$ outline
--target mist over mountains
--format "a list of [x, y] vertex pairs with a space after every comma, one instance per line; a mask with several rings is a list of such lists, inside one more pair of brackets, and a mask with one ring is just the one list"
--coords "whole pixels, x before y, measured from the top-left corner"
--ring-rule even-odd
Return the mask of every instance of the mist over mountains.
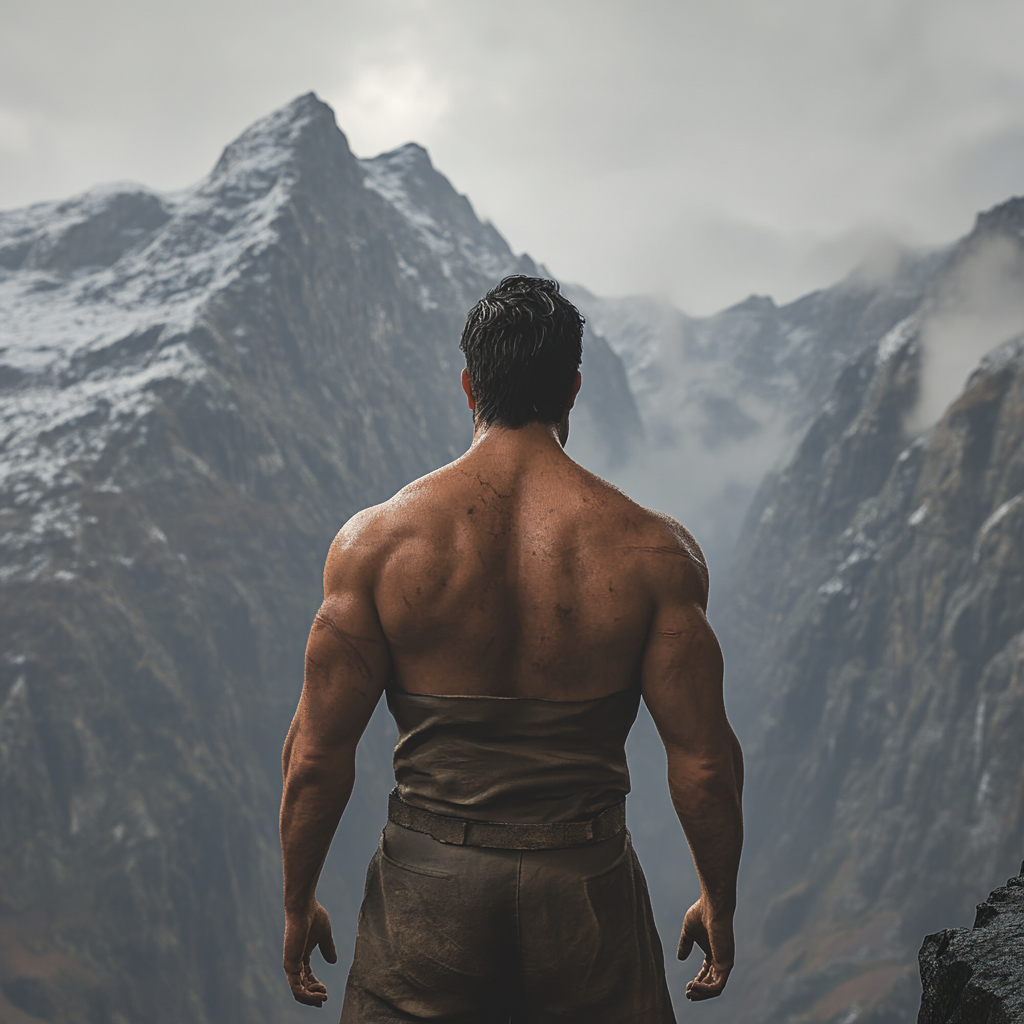
[[[548, 272], [512, 250], [413, 144], [367, 161], [353, 157], [327, 106], [308, 94], [257, 123], [227, 148], [208, 179], [175, 194], [122, 184], [0, 215], [0, 1017], [3, 1022], [266, 1021], [300, 1017], [280, 974], [279, 860], [275, 836], [280, 746], [301, 685], [302, 654], [328, 543], [347, 517], [465, 450], [472, 428], [459, 385], [458, 338], [467, 309], [504, 274]], [[777, 1022], [912, 1020], [914, 959], [924, 932], [955, 923], [1021, 860], [1024, 698], [1024, 570], [1019, 513], [1024, 506], [1024, 348], [1024, 200], [985, 213], [968, 239], [937, 252], [903, 253], [782, 308], [761, 296], [699, 320], [651, 298], [606, 299], [566, 286], [588, 318], [583, 385], [568, 448], [584, 464], [687, 523], [706, 547], [713, 570], [713, 620], [727, 650], [729, 707], [747, 748], [749, 786], [740, 965], [712, 1019]], [[327, 982], [339, 995], [366, 863], [384, 818], [390, 775], [390, 723], [378, 712], [360, 749], [358, 785], [321, 882], [343, 958]], [[629, 741], [634, 788], [629, 815], [669, 951], [696, 886], [663, 788], [663, 755], [645, 718]], [[669, 968], [681, 1015], [688, 965]]]

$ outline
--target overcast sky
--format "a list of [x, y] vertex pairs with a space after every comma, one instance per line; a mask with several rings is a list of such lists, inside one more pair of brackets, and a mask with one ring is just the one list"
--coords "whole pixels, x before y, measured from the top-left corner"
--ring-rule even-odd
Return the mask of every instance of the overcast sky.
[[895, 237], [923, 245], [948, 241], [969, 229], [976, 211], [1024, 191], [1024, 8], [1023, 0], [514, 0], [287, 0], [0, 0], [0, 209], [68, 195], [97, 183], [130, 178], [160, 189], [177, 189], [208, 173], [223, 146], [254, 120], [310, 88], [332, 105], [355, 153], [369, 156], [414, 139], [428, 147], [435, 164], [520, 251], [527, 251], [557, 274], [602, 294], [661, 292], [693, 314], [713, 311], [755, 292], [786, 300], [837, 279], [853, 262]]

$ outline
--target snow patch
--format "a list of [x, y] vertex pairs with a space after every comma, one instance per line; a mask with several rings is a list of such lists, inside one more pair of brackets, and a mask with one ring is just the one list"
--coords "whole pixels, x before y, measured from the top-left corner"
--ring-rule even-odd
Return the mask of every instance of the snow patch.
[[[211, 176], [188, 190], [160, 195], [133, 184], [105, 186], [59, 203], [45, 203], [0, 215], [0, 248], [56, 240], [74, 224], [86, 223], [119, 196], [143, 193], [157, 198], [169, 218], [147, 235], [149, 240], [125, 251], [110, 267], [81, 267], [66, 273], [36, 269], [0, 271], [0, 377], [4, 395], [0, 411], [0, 485], [14, 495], [15, 504], [36, 504], [55, 486], [76, 481], [65, 472], [73, 464], [97, 460], [112, 437], [134, 429], [157, 404], [160, 384], [171, 380], [190, 388], [206, 378], [210, 371], [187, 337], [202, 324], [213, 295], [259, 277], [259, 259], [278, 239], [276, 223], [294, 188], [294, 146], [317, 113], [318, 101], [306, 96], [253, 126], [227, 149]], [[232, 333], [244, 337], [241, 324]]]
[[1000, 505], [986, 520], [982, 526], [980, 531], [983, 535], [1000, 523], [1006, 516], [1024, 500], [1024, 494], [1019, 494]]
[[886, 363], [910, 341], [917, 336], [919, 326], [916, 316], [910, 316], [896, 324], [882, 339], [879, 344], [876, 356], [876, 367], [881, 367]]
[[848, 587], [840, 577], [833, 577], [824, 584], [818, 588], [818, 593], [827, 596], [831, 596], [835, 594], [844, 592]]

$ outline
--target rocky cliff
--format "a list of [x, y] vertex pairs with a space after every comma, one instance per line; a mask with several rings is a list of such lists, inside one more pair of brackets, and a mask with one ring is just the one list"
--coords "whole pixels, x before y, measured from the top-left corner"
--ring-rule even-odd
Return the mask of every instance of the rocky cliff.
[[750, 511], [721, 627], [731, 667], [733, 715], [747, 743], [748, 777], [742, 959], [746, 962], [728, 1011], [733, 1019], [768, 1022], [897, 1021], [912, 1019], [918, 1000], [914, 956], [922, 934], [967, 916], [984, 881], [1020, 860], [1024, 839], [1024, 523], [1024, 337], [1008, 341], [986, 356], [936, 423], [920, 431], [922, 405], [934, 399], [935, 365], [949, 356], [942, 344], [989, 347], [992, 338], [948, 334], [950, 321], [974, 328], [970, 282], [986, 278], [984, 262], [997, 250], [1006, 287], [988, 306], [1002, 326], [1014, 324], [1009, 312], [1024, 293], [1024, 200], [1014, 200], [980, 218], [973, 233], [955, 247], [915, 313], [848, 363], [788, 465], [765, 481]]
[[[309, 94], [258, 123], [229, 146], [207, 180], [168, 196], [128, 184], [0, 215], [0, 959], [0, 1020], [74, 1022], [271, 1021], [294, 1013], [279, 967], [279, 871], [275, 832], [280, 746], [300, 687], [305, 633], [319, 600], [319, 578], [329, 541], [345, 518], [464, 450], [472, 427], [459, 386], [458, 338], [467, 308], [506, 272], [537, 272], [529, 257], [517, 257], [413, 145], [366, 162], [353, 158], [329, 108]], [[324, 897], [337, 911], [343, 944], [384, 806], [388, 739], [384, 722], [375, 722], [363, 751], [363, 780], [325, 876]], [[622, 365], [593, 332], [585, 339], [592, 446], [614, 461], [640, 429]]]
[[923, 993], [917, 1024], [1013, 1024], [1024, 1019], [1024, 867], [1022, 863], [1020, 874], [992, 892], [987, 901], [978, 905], [973, 928], [946, 929], [927, 937], [919, 953], [920, 970]]

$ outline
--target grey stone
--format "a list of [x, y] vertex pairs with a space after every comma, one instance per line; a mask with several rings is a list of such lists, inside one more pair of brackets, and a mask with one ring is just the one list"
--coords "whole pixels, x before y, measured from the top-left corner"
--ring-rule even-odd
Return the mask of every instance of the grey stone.
[[1022, 863], [1020, 876], [1008, 880], [1006, 886], [995, 889], [986, 902], [979, 904], [973, 928], [946, 929], [926, 937], [919, 953], [920, 972], [923, 992], [917, 1024], [1016, 1024], [1024, 1019], [1024, 867]]

